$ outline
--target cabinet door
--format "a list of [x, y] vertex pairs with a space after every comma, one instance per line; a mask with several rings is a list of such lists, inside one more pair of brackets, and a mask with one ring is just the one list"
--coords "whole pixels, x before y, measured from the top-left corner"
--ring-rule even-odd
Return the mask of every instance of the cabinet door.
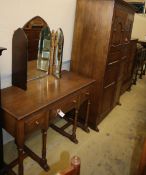
[[111, 109], [111, 107], [113, 103], [113, 99], [115, 88], [115, 83], [114, 82], [109, 85], [105, 87], [104, 86], [103, 93], [102, 106], [101, 113], [104, 114], [108, 113]]
[[115, 6], [115, 11], [113, 24], [112, 29], [111, 45], [111, 46], [116, 47], [114, 46], [119, 46], [119, 45], [123, 44], [124, 40], [125, 24], [127, 16], [127, 13], [119, 6]]
[[126, 20], [125, 27], [124, 38], [124, 42], [127, 43], [128, 42], [129, 43], [130, 42], [132, 30], [134, 17], [133, 14], [128, 14]]

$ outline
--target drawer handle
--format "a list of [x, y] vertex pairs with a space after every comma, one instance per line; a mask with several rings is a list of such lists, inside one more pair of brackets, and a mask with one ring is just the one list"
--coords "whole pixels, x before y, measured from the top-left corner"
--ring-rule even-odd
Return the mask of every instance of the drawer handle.
[[108, 64], [108, 66], [115, 64], [119, 62], [119, 60], [115, 60], [117, 61], [114, 61]]
[[126, 58], [126, 56], [123, 56], [121, 59], [121, 60], [125, 60]]
[[78, 100], [73, 100], [73, 104], [74, 102], [76, 105], [77, 101]]
[[85, 95], [89, 96], [91, 94], [88, 92], [86, 92]]
[[34, 123], [38, 126], [40, 123], [37, 121]]
[[103, 88], [105, 89], [110, 87], [116, 83], [114, 82], [112, 82], [112, 83], [108, 85], [105, 87]]

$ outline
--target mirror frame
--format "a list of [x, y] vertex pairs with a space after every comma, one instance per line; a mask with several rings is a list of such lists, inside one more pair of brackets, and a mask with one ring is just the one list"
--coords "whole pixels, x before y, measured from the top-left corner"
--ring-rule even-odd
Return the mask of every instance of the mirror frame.
[[[62, 29], [60, 28], [58, 28], [55, 34], [55, 45], [53, 59], [54, 63], [53, 64], [55, 65], [52, 65], [56, 67], [53, 68], [53, 75], [57, 78], [61, 78], [61, 71], [62, 63], [63, 55], [64, 41], [64, 34]], [[60, 58], [56, 57], [58, 58], [55, 57], [58, 56], [59, 51], [58, 48], [59, 50], [59, 45], [58, 36], [59, 30], [62, 35], [62, 39], [61, 48]], [[55, 61], [56, 62], [57, 61], [58, 62], [60, 59], [60, 64], [56, 65]]]

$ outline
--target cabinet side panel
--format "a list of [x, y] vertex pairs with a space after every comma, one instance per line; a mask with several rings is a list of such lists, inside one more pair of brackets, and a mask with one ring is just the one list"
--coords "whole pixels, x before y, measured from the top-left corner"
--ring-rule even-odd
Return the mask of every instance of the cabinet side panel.
[[19, 87], [23, 89], [26, 89], [27, 81], [27, 39], [25, 34], [23, 30], [19, 28], [14, 32], [12, 44], [12, 84], [15, 86]]

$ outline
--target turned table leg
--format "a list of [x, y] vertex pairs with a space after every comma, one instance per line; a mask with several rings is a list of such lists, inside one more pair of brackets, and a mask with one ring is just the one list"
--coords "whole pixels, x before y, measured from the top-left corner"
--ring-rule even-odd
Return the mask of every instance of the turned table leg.
[[87, 109], [86, 116], [85, 120], [84, 129], [86, 132], [90, 132], [89, 128], [88, 127], [88, 122], [89, 116], [90, 104], [91, 106], [90, 100], [88, 100]]
[[23, 156], [24, 152], [23, 148], [22, 148], [18, 146], [17, 148], [18, 150], [18, 175], [23, 175], [24, 174], [23, 171], [24, 173], [23, 162], [24, 157]]
[[18, 153], [18, 175], [23, 175], [24, 173], [23, 161], [24, 159], [24, 140], [25, 142], [24, 137], [24, 124], [23, 120], [19, 120], [21, 121], [18, 121], [17, 125], [16, 134], [15, 142], [16, 142]]
[[76, 131], [77, 125], [78, 111], [79, 113], [78, 108], [75, 109], [75, 114], [73, 124], [72, 135], [71, 140], [75, 143], [76, 143], [77, 145], [78, 141], [76, 138]]
[[46, 130], [42, 130], [42, 158], [44, 166], [45, 171], [48, 171], [49, 169], [49, 167], [47, 163], [46, 155], [46, 151], [47, 137], [47, 131]]

